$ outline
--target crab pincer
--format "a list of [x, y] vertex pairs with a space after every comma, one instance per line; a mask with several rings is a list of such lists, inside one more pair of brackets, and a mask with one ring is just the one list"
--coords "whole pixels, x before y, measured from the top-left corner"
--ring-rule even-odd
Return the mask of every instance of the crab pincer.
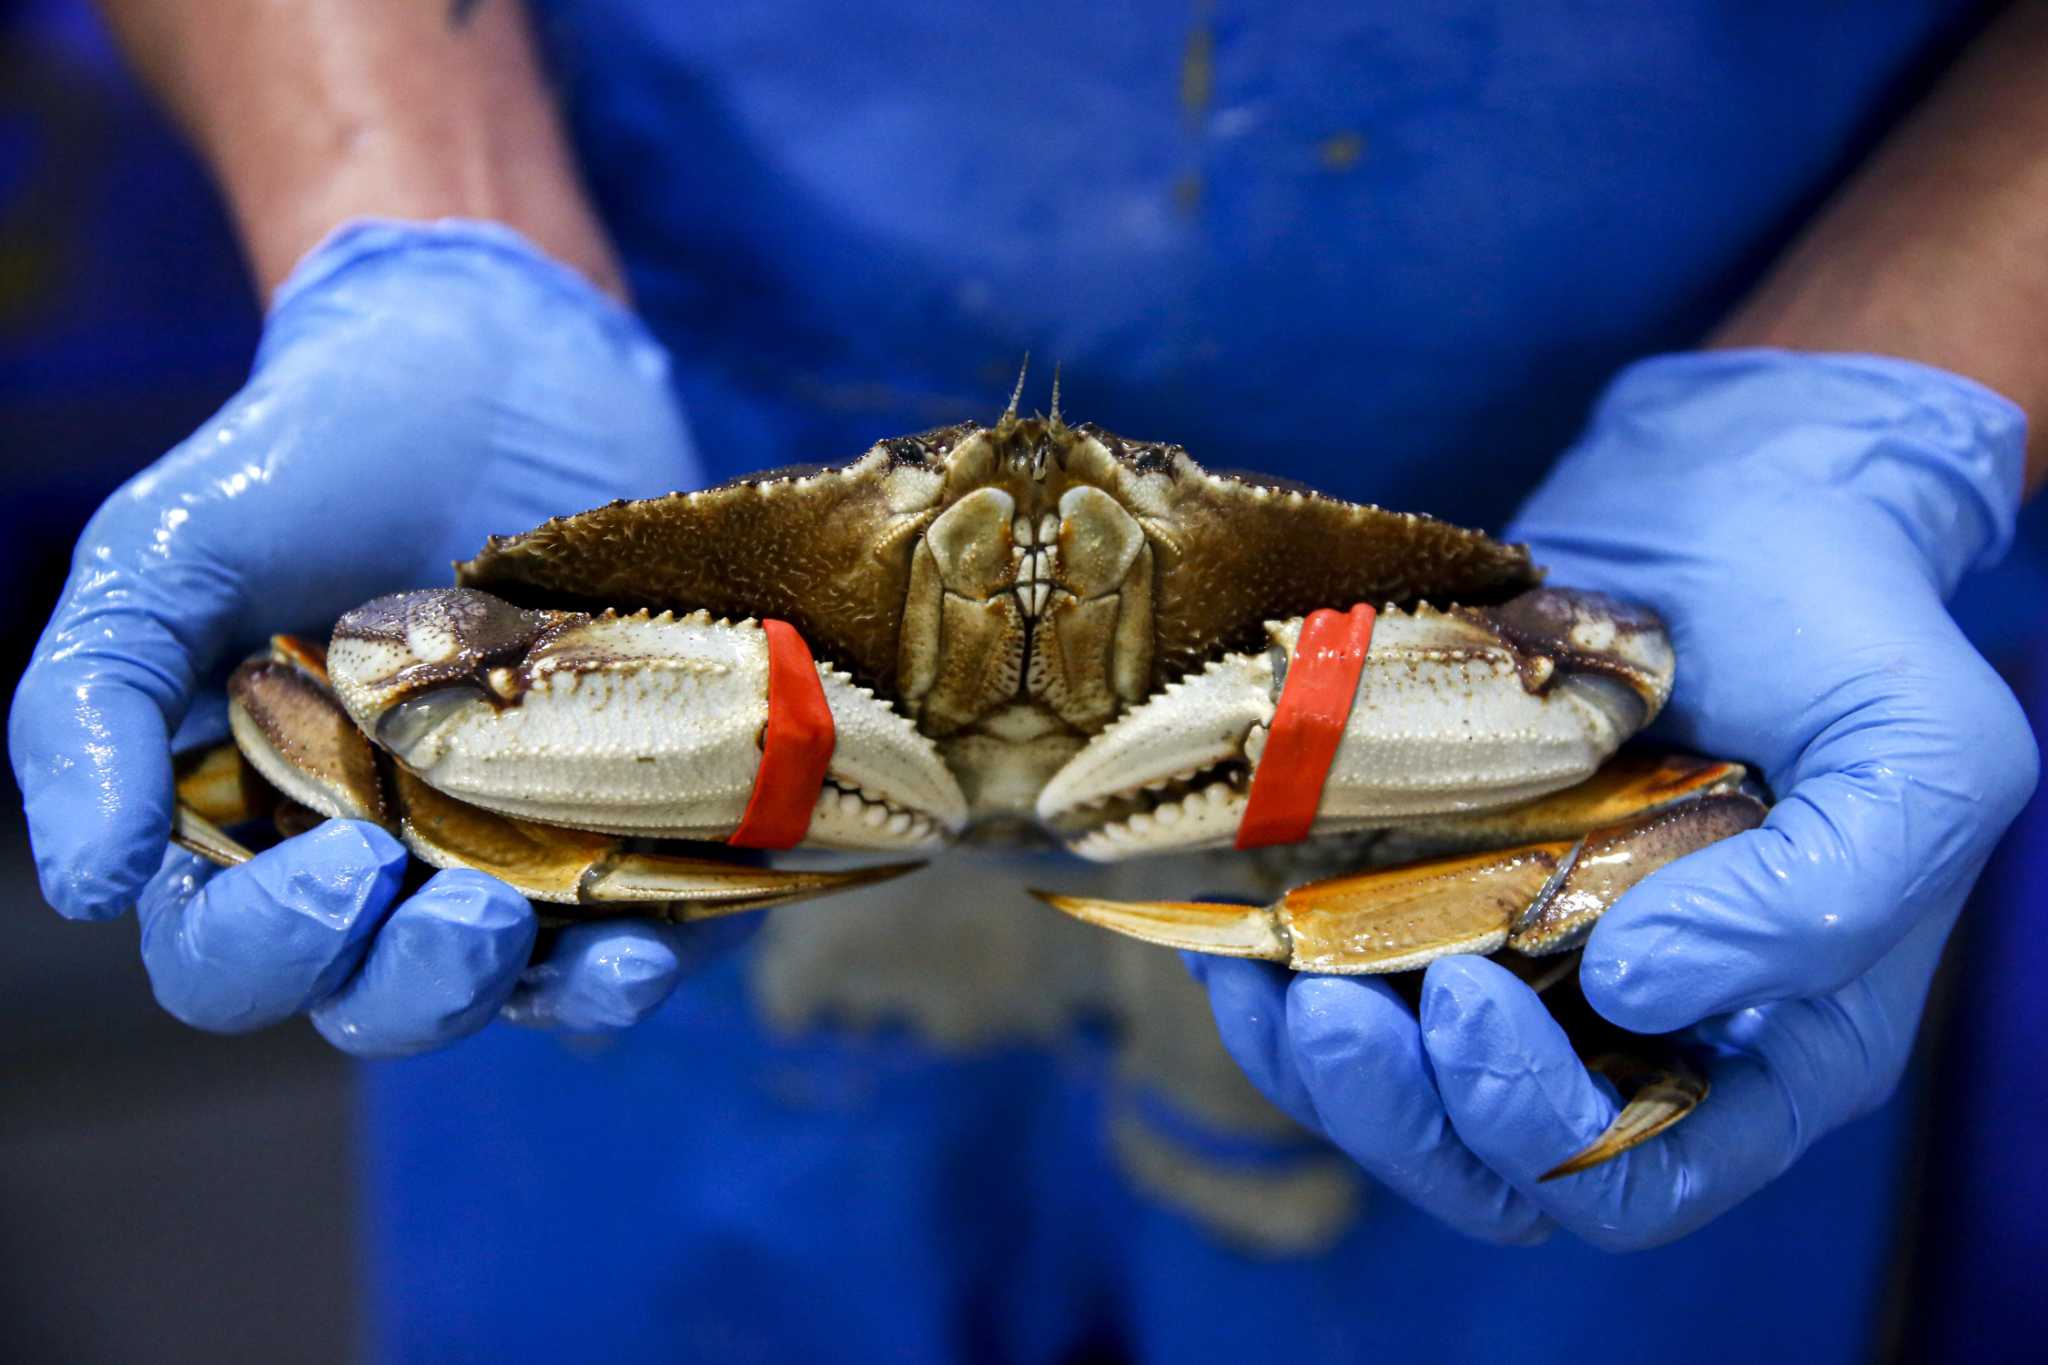
[[[1346, 615], [1329, 611], [1266, 624], [1266, 649], [1226, 654], [1134, 707], [1092, 739], [1043, 787], [1037, 809], [1041, 821], [1065, 834], [1072, 851], [1094, 860], [1325, 836], [1443, 821], [1514, 806], [1583, 781], [1659, 711], [1668, 696], [1674, 660], [1656, 618], [1598, 594], [1538, 588], [1493, 608], [1354, 608], [1346, 623], [1364, 623], [1328, 646], [1309, 647], [1303, 633]], [[1260, 778], [1292, 693], [1322, 681], [1312, 676], [1318, 665], [1342, 665], [1338, 701], [1318, 771], [1289, 771]], [[1265, 823], [1252, 807], [1261, 786], [1307, 798], [1306, 823], [1280, 837], [1247, 839], [1245, 826]]]
[[[766, 624], [660, 614], [603, 615], [518, 609], [476, 590], [448, 588], [381, 597], [341, 618], [328, 651], [282, 636], [230, 680], [230, 718], [238, 748], [278, 792], [317, 815], [371, 820], [394, 829], [420, 859], [435, 866], [471, 866], [500, 877], [533, 900], [559, 904], [667, 905], [684, 919], [746, 910], [898, 876], [917, 864], [826, 870], [756, 868], [663, 846], [669, 841], [876, 851], [928, 848], [965, 822], [965, 801], [930, 743], [891, 709]], [[186, 835], [206, 813], [197, 793], [187, 803]], [[202, 832], [199, 850], [215, 857], [223, 847]]]

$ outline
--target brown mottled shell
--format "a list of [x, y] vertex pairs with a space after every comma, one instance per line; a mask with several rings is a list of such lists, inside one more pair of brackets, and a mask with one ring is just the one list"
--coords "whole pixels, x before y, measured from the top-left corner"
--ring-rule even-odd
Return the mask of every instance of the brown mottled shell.
[[1055, 508], [1065, 490], [1087, 484], [1108, 491], [1143, 527], [1155, 557], [1153, 686], [1197, 668], [1219, 652], [1261, 647], [1264, 621], [1352, 603], [1497, 603], [1539, 581], [1524, 548], [1430, 518], [1343, 501], [1278, 481], [1207, 472], [1177, 446], [1130, 441], [1090, 427], [1030, 417], [985, 429], [970, 423], [883, 442], [849, 465], [756, 474], [705, 491], [609, 505], [551, 521], [525, 534], [494, 538], [476, 558], [458, 566], [458, 582], [528, 606], [663, 609], [786, 619], [798, 627], [816, 650], [881, 690], [895, 688], [899, 631], [918, 537], [942, 511], [978, 487], [1001, 486], [1029, 516]]

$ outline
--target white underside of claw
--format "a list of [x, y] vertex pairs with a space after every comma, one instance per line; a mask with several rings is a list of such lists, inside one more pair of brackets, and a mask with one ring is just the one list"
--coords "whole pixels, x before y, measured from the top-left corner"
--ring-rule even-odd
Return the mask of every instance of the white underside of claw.
[[[574, 620], [542, 637], [523, 657], [483, 671], [481, 684], [467, 677], [396, 700], [379, 682], [407, 666], [404, 650], [426, 631], [407, 629], [404, 640], [351, 638], [338, 630], [328, 661], [338, 692], [361, 727], [435, 790], [488, 810], [544, 823], [613, 834], [721, 840], [739, 824], [752, 793], [768, 713], [766, 637], [756, 623], [642, 614]], [[837, 735], [833, 757], [805, 842], [824, 847], [884, 850], [934, 845], [965, 821], [965, 802], [934, 747], [903, 716], [832, 669], [820, 668]]]
[[[1381, 613], [1346, 728], [1323, 788], [1314, 833], [1329, 834], [1511, 806], [1586, 779], [1641, 724], [1647, 709], [1633, 688], [1595, 672], [1570, 673], [1533, 689], [1524, 682], [1524, 659], [1487, 628], [1463, 617], [1422, 609]], [[1145, 702], [1096, 737], [1042, 792], [1040, 818], [1071, 830], [1090, 808], [1152, 791], [1148, 809], [1122, 815], [1074, 837], [1073, 851], [1095, 860], [1229, 845], [1236, 834], [1281, 688], [1283, 661], [1291, 657], [1301, 625], [1298, 620], [1268, 625], [1272, 650], [1229, 656]], [[1646, 657], [1667, 661], [1662, 639], [1645, 645]]]
[[[750, 793], [766, 711], [766, 646], [758, 631], [734, 630], [701, 618], [594, 621], [528, 656], [524, 692], [501, 699], [463, 681], [366, 713], [351, 705], [356, 721], [429, 785], [457, 799], [521, 818], [609, 833], [718, 838], [738, 823]], [[344, 699], [353, 701], [354, 645], [338, 637], [330, 654], [330, 670]]]
[[[1277, 696], [1274, 656], [1269, 652], [1227, 655], [1134, 708], [1098, 735], [1044, 785], [1037, 802], [1038, 815], [1050, 824], [1070, 812], [1123, 795], [1194, 776], [1213, 766], [1244, 758], [1248, 735], [1271, 722]], [[1199, 817], [1199, 807], [1187, 813]]]
[[821, 665], [819, 671], [837, 735], [830, 772], [805, 842], [820, 846], [855, 849], [927, 846], [964, 827], [967, 817], [966, 798], [932, 742], [917, 731], [915, 724], [835, 669]]

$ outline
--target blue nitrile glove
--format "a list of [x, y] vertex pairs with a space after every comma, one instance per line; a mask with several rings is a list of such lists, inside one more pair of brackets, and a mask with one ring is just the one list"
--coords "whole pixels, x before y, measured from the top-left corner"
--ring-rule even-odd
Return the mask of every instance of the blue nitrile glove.
[[571, 929], [520, 984], [536, 929], [532, 909], [505, 885], [475, 872], [444, 872], [401, 901], [402, 848], [373, 825], [333, 821], [225, 873], [166, 845], [172, 802], [171, 743], [206, 678], [278, 629], [323, 636], [337, 615], [385, 590], [450, 582], [450, 561], [475, 553], [489, 533], [521, 531], [554, 514], [691, 484], [696, 462], [667, 381], [666, 355], [628, 312], [502, 226], [452, 221], [436, 224], [358, 223], [312, 252], [277, 293], [248, 384], [207, 425], [108, 499], [84, 531], [63, 596], [16, 694], [9, 735], [45, 895], [67, 917], [100, 919], [139, 905], [143, 954], [159, 1000], [181, 1019], [207, 1029], [249, 1030], [306, 1010], [335, 1045], [365, 1056], [437, 1046], [478, 1029], [503, 1006], [520, 1019], [579, 1027], [623, 1026], [650, 1011], [673, 985], [696, 941], [669, 927], [627, 922]]
[[1601, 1132], [1616, 1108], [1611, 1088], [1590, 1078], [1537, 998], [1507, 971], [1469, 955], [1438, 961], [1425, 977], [1419, 1022], [1385, 986], [1368, 978], [1292, 977], [1261, 965], [1200, 961], [1225, 1041], [1259, 1086], [1409, 1200], [1471, 1234], [1502, 1241], [1538, 1240], [1555, 1224], [1611, 1249], [1657, 1245], [1710, 1221], [1785, 1170], [1816, 1138], [1884, 1101], [1902, 1074], [1939, 951], [1990, 851], [2035, 785], [2037, 747], [2014, 697], [1960, 633], [1942, 605], [1966, 571], [1998, 559], [2011, 538], [2022, 473], [2023, 415], [1989, 390], [1934, 369], [1893, 359], [1748, 351], [1657, 358], [1626, 370], [1601, 401], [1587, 434], [1525, 507], [1515, 528], [1558, 583], [1601, 589], [1654, 606], [1667, 620], [1679, 662], [1674, 697], [1653, 733], [1686, 748], [1756, 764], [1778, 799], [1765, 824], [1667, 867], [1624, 897], [1591, 934], [1580, 975], [1600, 1014], [1638, 1034], [1677, 1031], [1706, 1065], [1713, 1091], [1702, 1107], [1661, 1138], [1580, 1175], [1540, 1184], [1537, 1176]]

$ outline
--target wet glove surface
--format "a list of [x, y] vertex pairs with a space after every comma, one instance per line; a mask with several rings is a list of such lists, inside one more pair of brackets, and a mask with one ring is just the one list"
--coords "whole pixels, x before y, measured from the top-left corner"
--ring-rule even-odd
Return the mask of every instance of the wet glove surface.
[[206, 683], [273, 630], [299, 630], [322, 639], [337, 615], [383, 591], [451, 582], [451, 565], [486, 539], [608, 500], [694, 486], [698, 466], [668, 384], [667, 356], [627, 311], [502, 227], [454, 221], [435, 224], [358, 223], [313, 251], [275, 296], [248, 384], [197, 432], [114, 494], [88, 523], [57, 609], [18, 688], [9, 741], [46, 898], [67, 917], [101, 920], [138, 906], [145, 963], [160, 1002], [184, 1021], [217, 1031], [258, 1028], [306, 1010], [335, 1045], [362, 1056], [417, 1052], [474, 1032], [502, 1009], [523, 1021], [586, 1028], [624, 1026], [654, 1009], [707, 939], [669, 926], [626, 921], [566, 930], [529, 970], [536, 920], [523, 897], [475, 871], [446, 871], [402, 897], [403, 848], [374, 825], [333, 821], [225, 872], [166, 844], [172, 805], [171, 736], [217, 737], [221, 708]]
[[1998, 395], [1948, 374], [1897, 359], [1748, 351], [1669, 356], [1631, 367], [1608, 389], [1584, 437], [1525, 506], [1514, 528], [1559, 584], [1607, 590], [1658, 609], [1680, 660], [1673, 699], [1652, 733], [1675, 745], [1756, 765], [1778, 800], [1764, 825], [1673, 864], [1628, 893], [1592, 932], [1580, 972], [1586, 998], [1607, 1019], [1637, 1033], [1673, 1032], [1705, 1065], [1713, 1090], [1703, 1106], [1659, 1139], [1577, 1176], [1542, 1184], [1537, 1177], [1600, 1133], [1616, 1110], [1614, 1090], [1589, 1075], [1539, 1000], [1506, 970], [1467, 955], [1443, 959], [1427, 970], [1418, 1015], [1374, 979], [1294, 976], [1257, 964], [1194, 958], [1228, 1048], [1268, 1095], [1410, 1201], [1475, 1237], [1538, 1241], [1557, 1225], [1610, 1249], [1658, 1245], [1712, 1220], [1785, 1170], [1817, 1138], [1887, 1099], [1904, 1068], [1939, 952], [1992, 848], [2034, 787], [2037, 745], [2010, 691], [1966, 641], [1943, 606], [1965, 573], [2003, 554], [2020, 496], [2024, 418]]

